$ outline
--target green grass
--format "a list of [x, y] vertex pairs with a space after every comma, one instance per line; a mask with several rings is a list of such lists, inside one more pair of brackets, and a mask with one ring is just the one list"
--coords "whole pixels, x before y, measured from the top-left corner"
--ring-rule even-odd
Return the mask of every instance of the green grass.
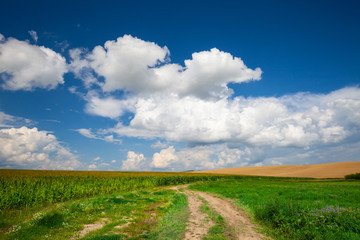
[[167, 212], [158, 225], [155, 231], [151, 235], [150, 233], [149, 239], [157, 240], [158, 239], [183, 239], [185, 234], [185, 230], [188, 217], [188, 206], [186, 196], [183, 194], [177, 193], [174, 197], [172, 203], [169, 207]]
[[39, 208], [27, 209], [26, 215], [19, 211], [11, 212], [13, 211], [3, 212], [2, 217], [8, 221], [0, 229], [0, 239], [30, 239], [52, 239], [56, 240], [69, 239], [74, 236], [82, 230], [85, 224], [92, 224], [101, 221], [106, 222], [100, 229], [90, 232], [81, 239], [83, 240], [106, 239], [144, 239], [151, 235], [161, 218], [171, 210], [173, 205], [178, 205], [182, 197], [174, 194], [176, 192], [169, 190], [149, 190], [144, 190], [120, 194], [116, 194], [66, 202], [52, 205], [39, 211]]
[[208, 233], [207, 234], [204, 238], [204, 240], [228, 240], [235, 239], [234, 234], [229, 226], [225, 221], [225, 219], [214, 210], [209, 207], [207, 202], [202, 198], [200, 197], [203, 203], [201, 207], [201, 211], [207, 214], [212, 221], [214, 221], [214, 225], [210, 228]]
[[332, 180], [322, 181], [311, 180], [252, 177], [239, 180], [227, 180], [191, 185], [190, 189], [203, 191], [218, 194], [228, 198], [235, 199], [237, 203], [245, 208], [253, 217], [257, 221], [264, 227], [268, 234], [277, 239], [347, 239], [360, 239], [360, 182], [340, 180], [336, 181]]

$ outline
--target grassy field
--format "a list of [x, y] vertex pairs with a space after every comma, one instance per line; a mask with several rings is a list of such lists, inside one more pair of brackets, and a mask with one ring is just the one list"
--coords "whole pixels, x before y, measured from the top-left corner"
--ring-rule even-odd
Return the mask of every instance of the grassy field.
[[[186, 196], [173, 190], [167, 190], [165, 186], [192, 183], [190, 189], [202, 191], [233, 199], [249, 213], [255, 221], [261, 225], [266, 233], [275, 239], [360, 239], [360, 182], [352, 180], [323, 180], [292, 178], [229, 176], [184, 173], [94, 172], [5, 170], [0, 170], [0, 239], [86, 239], [90, 240], [113, 239], [182, 239], [184, 235], [188, 211]], [[204, 239], [228, 239], [232, 235], [231, 230], [222, 217], [208, 206], [204, 200], [203, 209], [215, 223]], [[81, 232], [96, 225], [92, 232]]]
[[[43, 208], [38, 208], [28, 209], [19, 216], [19, 211], [16, 215], [16, 221], [8, 214], [8, 223], [11, 227], [3, 227], [0, 233], [0, 239], [27, 239], [31, 240], [46, 239], [60, 240], [73, 238], [85, 240], [116, 239], [160, 239], [156, 236], [172, 236], [164, 239], [180, 239], [185, 229], [186, 217], [186, 200], [183, 195], [177, 194], [173, 191], [154, 189], [152, 190], [142, 190], [121, 194], [117, 194], [67, 202], [53, 205]], [[177, 229], [168, 227], [168, 224], [161, 224], [167, 218], [180, 218], [176, 214], [178, 208], [182, 208], [184, 216], [181, 224], [175, 222]], [[90, 226], [94, 227], [91, 231], [82, 233], [84, 226]]]
[[275, 239], [338, 239], [360, 239], [360, 181], [332, 180], [315, 180], [287, 179], [263, 177], [245, 177], [240, 180], [227, 180], [190, 185], [190, 189], [208, 192], [232, 199], [238, 204], [247, 210], [260, 225], [264, 226], [267, 233]]
[[[0, 239], [69, 239], [84, 228], [86, 224], [99, 224], [103, 227], [84, 236], [81, 239], [160, 239], [181, 239], [184, 233], [187, 216], [187, 203], [185, 195], [168, 190], [159, 190], [159, 187], [191, 183], [198, 181], [213, 181], [226, 178], [236, 178], [238, 177], [204, 174], [175, 173], [137, 172], [56, 171], [8, 170], [0, 169]], [[119, 231], [119, 226], [123, 226]]]

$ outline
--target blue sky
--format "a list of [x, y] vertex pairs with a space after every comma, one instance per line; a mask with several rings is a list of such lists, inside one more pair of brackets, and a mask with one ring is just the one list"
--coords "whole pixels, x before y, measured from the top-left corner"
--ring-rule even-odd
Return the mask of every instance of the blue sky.
[[0, 168], [108, 170], [146, 170], [167, 171], [200, 170], [229, 167], [277, 165], [282, 164], [311, 164], [344, 161], [359, 161], [360, 151], [360, 30], [360, 3], [355, 1], [183, 1], [176, 3], [168, 1], [64, 1], [57, 3], [46, 1], [12, 1], [4, 0], [0, 20]]

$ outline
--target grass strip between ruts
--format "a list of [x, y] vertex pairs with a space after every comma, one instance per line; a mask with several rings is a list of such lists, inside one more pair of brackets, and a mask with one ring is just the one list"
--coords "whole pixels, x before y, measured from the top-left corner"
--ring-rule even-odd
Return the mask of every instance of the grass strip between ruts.
[[151, 235], [150, 233], [149, 239], [155, 240], [158, 239], [183, 239], [185, 234], [186, 225], [188, 218], [189, 212], [187, 199], [185, 195], [181, 193], [176, 193], [173, 198], [172, 203], [169, 207], [166, 213], [160, 221], [155, 229]]

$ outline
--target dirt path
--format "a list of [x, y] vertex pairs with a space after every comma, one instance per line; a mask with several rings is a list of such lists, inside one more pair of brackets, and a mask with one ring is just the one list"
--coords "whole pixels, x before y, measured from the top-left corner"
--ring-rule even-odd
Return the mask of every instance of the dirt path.
[[[203, 202], [198, 198], [201, 197], [207, 201], [209, 206], [221, 215], [230, 226], [234, 230], [236, 239], [249, 240], [254, 240], [267, 239], [265, 236], [255, 231], [256, 226], [253, 224], [243, 210], [239, 209], [236, 205], [229, 200], [215, 197], [211, 194], [184, 189], [184, 193], [188, 197], [190, 216], [188, 225], [186, 229], [185, 240], [193, 239], [194, 240], [203, 238], [214, 223], [210, 221], [206, 223], [207, 215], [201, 212], [200, 208]], [[187, 187], [188, 186], [178, 186], [171, 188], [174, 190], [178, 190]]]
[[188, 201], [190, 216], [189, 214], [188, 224], [186, 228], [185, 236], [184, 240], [192, 240], [201, 239], [207, 234], [209, 230], [214, 224], [214, 222], [210, 221], [208, 215], [202, 212], [201, 211], [202, 202], [198, 197], [198, 195], [191, 191], [187, 190], [184, 191], [188, 199]]
[[201, 192], [193, 192], [203, 198], [208, 202], [208, 205], [221, 215], [232, 228], [235, 231], [237, 239], [248, 240], [267, 239], [263, 235], [255, 231], [256, 226], [253, 224], [243, 210], [239, 209], [236, 205], [229, 200], [217, 198], [210, 194]]

